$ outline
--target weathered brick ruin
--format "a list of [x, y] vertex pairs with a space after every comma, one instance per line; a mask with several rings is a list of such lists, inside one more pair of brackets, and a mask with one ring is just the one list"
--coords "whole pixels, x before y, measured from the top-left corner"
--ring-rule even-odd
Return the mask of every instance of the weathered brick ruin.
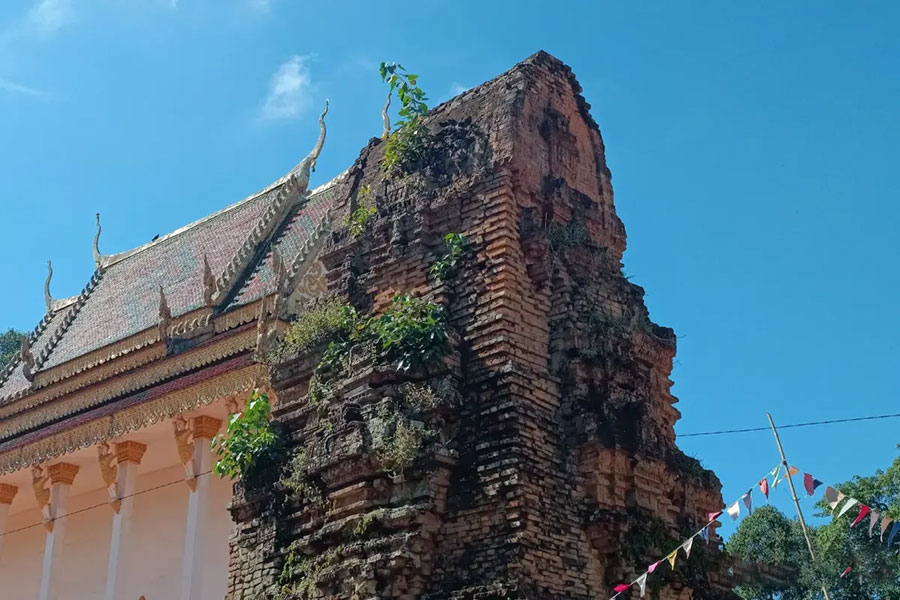
[[[413, 174], [387, 179], [381, 168], [385, 142], [373, 139], [332, 190], [335, 228], [315, 244], [329, 295], [350, 303], [361, 313], [380, 314], [398, 293], [422, 297], [445, 306], [453, 351], [440, 367], [406, 372], [376, 364], [363, 353], [354, 357], [326, 407], [308, 402], [309, 383], [323, 348], [275, 365], [269, 371], [277, 401], [275, 415], [289, 439], [279, 477], [304, 483], [290, 492], [272, 477], [260, 484], [237, 485], [231, 510], [236, 526], [231, 541], [228, 599], [266, 598], [451, 598], [606, 599], [615, 583], [629, 581], [722, 506], [719, 480], [676, 447], [673, 426], [678, 417], [669, 377], [677, 341], [672, 330], [650, 322], [642, 289], [622, 276], [625, 229], [616, 214], [602, 137], [570, 69], [546, 53], [538, 53], [499, 77], [433, 109], [427, 119], [434, 136], [427, 164]], [[667, 568], [650, 582], [655, 598], [674, 599], [728, 597], [727, 582], [715, 572], [716, 553], [702, 547], [673, 573]], [[414, 425], [434, 431], [407, 469], [390, 468], [378, 450], [398, 410]], [[444, 282], [428, 271], [444, 250], [443, 235], [463, 232], [471, 245], [455, 276]], [[343, 220], [371, 196], [377, 211], [361, 236], [350, 235]], [[310, 308], [291, 295], [295, 315]], [[417, 393], [438, 401], [415, 402]]]

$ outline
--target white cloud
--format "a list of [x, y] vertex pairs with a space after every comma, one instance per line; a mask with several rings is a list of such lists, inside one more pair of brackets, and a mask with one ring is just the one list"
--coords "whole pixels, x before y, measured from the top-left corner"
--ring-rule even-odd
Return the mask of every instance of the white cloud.
[[261, 117], [266, 120], [288, 120], [296, 118], [309, 107], [311, 101], [312, 83], [308, 65], [310, 56], [292, 56], [279, 67], [270, 82], [268, 94], [262, 106]]
[[0, 91], [29, 96], [44, 99], [48, 99], [52, 96], [48, 92], [23, 85], [7, 79], [0, 77]]
[[40, 0], [31, 9], [28, 13], [25, 19], [28, 29], [41, 36], [47, 37], [53, 34], [57, 31], [71, 19], [72, 15], [71, 7], [68, 0]]

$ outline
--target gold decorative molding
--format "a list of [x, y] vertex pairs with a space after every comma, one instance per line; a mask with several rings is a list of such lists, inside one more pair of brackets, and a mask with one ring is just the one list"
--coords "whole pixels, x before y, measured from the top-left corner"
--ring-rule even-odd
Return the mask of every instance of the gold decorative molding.
[[9, 473], [58, 457], [70, 452], [119, 437], [128, 433], [211, 403], [220, 398], [242, 392], [250, 393], [265, 370], [263, 365], [253, 364], [200, 382], [172, 393], [71, 428], [49, 437], [0, 454], [0, 473]]
[[154, 327], [73, 359], [46, 369], [38, 373], [35, 380], [35, 388], [41, 389], [84, 372], [141, 349], [149, 345], [159, 341], [158, 331]]
[[18, 401], [10, 403], [0, 407], [0, 419], [7, 418], [27, 411], [65, 395], [71, 394], [79, 390], [124, 372], [130, 371], [146, 364], [165, 357], [166, 351], [164, 344], [156, 344], [144, 348], [117, 360], [103, 364], [94, 369], [80, 373], [51, 387], [40, 389]]
[[74, 483], [74, 479], [79, 470], [79, 466], [69, 463], [61, 462], [52, 464], [47, 467], [47, 471], [51, 484], [61, 483], [59, 484], [71, 485]]
[[[0, 418], [27, 410], [50, 399], [64, 395], [112, 376], [166, 356], [164, 344], [156, 344], [161, 341], [157, 325], [139, 333], [36, 374], [33, 386], [19, 393], [0, 399]], [[228, 311], [216, 317], [212, 317], [207, 308], [198, 309], [177, 317], [176, 327], [184, 333], [212, 322], [216, 333], [221, 333], [255, 320], [259, 311], [258, 307], [259, 299], [251, 303]], [[152, 345], [152, 350], [141, 355], [141, 360], [133, 360], [126, 364], [121, 362], [121, 358]], [[86, 374], [85, 378], [79, 379], [77, 385], [71, 384], [64, 387], [49, 387], [80, 374]], [[102, 371], [94, 372], [95, 367], [108, 366]]]
[[222, 421], [219, 419], [205, 415], [200, 415], [193, 418], [191, 422], [191, 427], [194, 439], [206, 440], [210, 440], [215, 437], [221, 427]]
[[140, 465], [143, 456], [147, 448], [147, 445], [139, 442], [129, 440], [121, 442], [115, 444], [115, 451], [117, 462], [120, 465], [126, 462], [132, 462]]
[[7, 439], [26, 431], [95, 406], [112, 399], [159, 383], [175, 375], [202, 367], [254, 347], [256, 340], [254, 331], [248, 330], [219, 340], [211, 345], [198, 348], [156, 363], [150, 364], [139, 370], [129, 374], [127, 378], [109, 380], [65, 398], [65, 402], [57, 402], [48, 404], [33, 412], [20, 414], [5, 420], [0, 439]]
[[8, 484], [0, 483], [0, 504], [6, 504], [8, 505], [12, 503], [17, 493], [19, 488], [15, 486]]
[[[214, 322], [215, 333], [220, 333], [256, 320], [259, 313], [260, 298], [248, 304], [244, 305], [237, 309], [229, 311], [215, 317]], [[268, 301], [268, 296], [264, 298]]]

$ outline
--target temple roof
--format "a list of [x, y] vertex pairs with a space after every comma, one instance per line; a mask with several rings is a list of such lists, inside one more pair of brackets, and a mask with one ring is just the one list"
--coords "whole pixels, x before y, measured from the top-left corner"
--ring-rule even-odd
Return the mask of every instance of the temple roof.
[[[248, 304], [274, 292], [275, 279], [271, 264], [272, 249], [276, 250], [289, 266], [328, 220], [333, 198], [332, 189], [338, 178], [308, 193], [297, 182], [296, 177], [285, 177], [262, 191], [145, 245], [116, 255], [100, 256], [98, 267], [84, 291], [72, 301], [63, 303], [56, 301], [29, 337], [30, 349], [36, 364], [32, 371], [45, 372], [92, 353], [100, 354], [91, 361], [104, 362], [103, 349], [146, 331], [154, 331], [160, 320], [160, 288], [164, 295], [173, 319], [208, 307], [205, 295], [206, 261], [214, 275], [221, 298], [211, 309], [220, 313]], [[0, 405], [27, 394], [34, 385], [26, 376], [23, 361], [19, 358], [0, 373]]]

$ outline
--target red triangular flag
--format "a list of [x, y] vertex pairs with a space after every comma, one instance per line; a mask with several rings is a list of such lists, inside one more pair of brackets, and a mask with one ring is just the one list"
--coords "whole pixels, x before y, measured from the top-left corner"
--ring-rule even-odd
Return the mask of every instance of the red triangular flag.
[[614, 589], [615, 593], [620, 593], [625, 591], [629, 589], [633, 585], [631, 584], [618, 584]]
[[804, 486], [808, 494], [808, 495], [812, 496], [814, 492], [814, 479], [812, 475], [808, 473], [804, 473]]
[[852, 567], [850, 566], [849, 566], [841, 573], [840, 578], [844, 578], [852, 571]]
[[853, 522], [850, 527], [852, 528], [864, 519], [866, 515], [870, 512], [870, 508], [865, 505], [861, 505], [860, 512], [856, 519]]
[[767, 478], [763, 478], [759, 483], [760, 490], [764, 495], [767, 501], [769, 496], [769, 487]]

